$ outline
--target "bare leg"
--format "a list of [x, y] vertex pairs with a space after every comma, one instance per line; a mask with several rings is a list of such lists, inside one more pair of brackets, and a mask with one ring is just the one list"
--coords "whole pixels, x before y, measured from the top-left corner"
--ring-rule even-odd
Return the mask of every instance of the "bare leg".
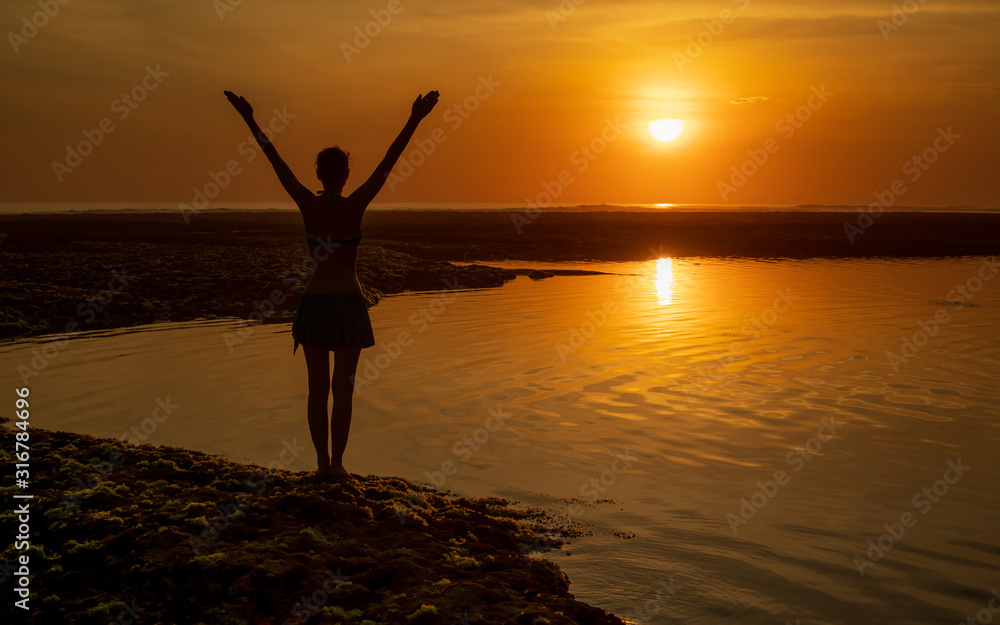
[[334, 352], [334, 369], [331, 381], [334, 401], [331, 413], [330, 427], [332, 443], [332, 451], [330, 459], [330, 476], [337, 478], [346, 478], [350, 475], [343, 466], [343, 457], [348, 439], [352, 416], [354, 380], [361, 351], [361, 347], [338, 348]]
[[330, 392], [330, 353], [326, 348], [314, 345], [302, 345], [306, 358], [308, 377], [308, 392], [307, 415], [311, 438], [317, 454], [317, 475], [323, 477], [328, 476], [330, 471], [329, 432], [327, 424], [328, 404]]

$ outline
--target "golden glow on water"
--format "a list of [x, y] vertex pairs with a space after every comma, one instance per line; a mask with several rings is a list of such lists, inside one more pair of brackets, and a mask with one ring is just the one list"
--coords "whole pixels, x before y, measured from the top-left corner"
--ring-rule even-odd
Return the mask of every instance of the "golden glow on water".
[[659, 305], [668, 305], [673, 303], [673, 283], [674, 279], [672, 258], [661, 258], [656, 261], [656, 272], [655, 283], [658, 300]]
[[[857, 610], [877, 610], [870, 622], [926, 623], [925, 613], [969, 615], [982, 606], [961, 591], [939, 595], [937, 608], [923, 602], [923, 589], [906, 590], [890, 573], [893, 565], [919, 570], [934, 587], [982, 588], [983, 564], [997, 551], [998, 500], [997, 359], [1000, 352], [994, 320], [1000, 293], [984, 285], [971, 306], [957, 309], [918, 356], [894, 369], [885, 356], [935, 315], [948, 291], [978, 274], [981, 259], [901, 261], [761, 261], [659, 257], [642, 263], [510, 264], [511, 268], [586, 268], [607, 273], [536, 280], [522, 276], [497, 289], [459, 290], [442, 311], [436, 291], [387, 297], [370, 311], [379, 345], [362, 353], [347, 464], [354, 473], [392, 475], [423, 482], [450, 466], [444, 487], [468, 495], [510, 497], [564, 516], [572, 499], [582, 500], [583, 523], [637, 532], [636, 541], [579, 541], [570, 557], [553, 552], [581, 595], [626, 614], [656, 592], [647, 581], [682, 571], [693, 583], [719, 586], [721, 604], [746, 595], [746, 612], [765, 600], [812, 617], [801, 590], [831, 587], [828, 596], [809, 591], [831, 609], [830, 625], [854, 624]], [[232, 354], [221, 337], [240, 328], [240, 320], [216, 320], [78, 337], [31, 382], [42, 427], [115, 437], [135, 426], [167, 395], [182, 408], [148, 435], [148, 443], [189, 447], [265, 465], [281, 458], [288, 445], [307, 446], [305, 359], [291, 354], [288, 324], [263, 325]], [[975, 467], [903, 540], [919, 549], [894, 549], [861, 580], [849, 562], [910, 506], [913, 494], [941, 479], [947, 461], [961, 456]], [[780, 469], [790, 481], [749, 519], [743, 519], [742, 500], [750, 501]], [[0, 369], [12, 371], [32, 358], [38, 342], [20, 341], [0, 346]], [[843, 602], [839, 596], [896, 593], [913, 611]], [[718, 623], [717, 614], [678, 601], [678, 622]], [[307, 450], [285, 468], [309, 471], [314, 459]], [[609, 578], [634, 587], [632, 594], [605, 594]], [[746, 621], [750, 624], [784, 622], [769, 611]], [[601, 501], [589, 501], [592, 480], [601, 480]], [[621, 474], [617, 453], [637, 458]], [[421, 310], [432, 311], [435, 321], [418, 326]], [[410, 333], [406, 347], [391, 345], [402, 332]], [[728, 518], [747, 520], [735, 534]], [[823, 420], [844, 427], [833, 434]], [[394, 350], [389, 366], [377, 365]]]

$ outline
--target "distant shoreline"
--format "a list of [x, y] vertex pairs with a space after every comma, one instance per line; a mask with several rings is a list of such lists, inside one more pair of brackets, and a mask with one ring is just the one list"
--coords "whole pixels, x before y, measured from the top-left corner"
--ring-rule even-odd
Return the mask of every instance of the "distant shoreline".
[[[410, 290], [496, 287], [515, 277], [514, 272], [486, 265], [456, 266], [452, 262], [541, 261], [644, 261], [664, 257], [708, 257], [788, 259], [829, 258], [922, 258], [996, 255], [1000, 250], [1000, 214], [886, 213], [879, 216], [817, 212], [681, 212], [659, 213], [616, 212], [382, 211], [366, 213], [358, 273], [372, 304], [382, 295]], [[187, 225], [179, 212], [110, 214], [0, 215], [0, 258], [7, 279], [0, 285], [0, 338], [17, 338], [64, 332], [71, 321], [88, 330], [122, 327], [158, 322], [225, 317], [288, 323], [308, 275], [303, 265], [309, 260], [300, 215], [287, 211], [195, 212]]]
[[[867, 205], [724, 205], [702, 204], [602, 204], [555, 204], [537, 209], [542, 213], [585, 212], [642, 213], [855, 213], [860, 209], [868, 210]], [[122, 202], [0, 202], [0, 215], [67, 215], [87, 213], [104, 214], [168, 214], [185, 212], [178, 204]], [[470, 202], [436, 203], [411, 202], [399, 203], [384, 203], [376, 202], [368, 210], [373, 212], [394, 211], [491, 212], [518, 212], [534, 209], [527, 203], [480, 203]], [[190, 210], [196, 213], [214, 213], [233, 214], [237, 213], [284, 212], [297, 213], [297, 208], [290, 202], [238, 202], [228, 206], [216, 206]], [[964, 205], [950, 206], [913, 206], [901, 205], [884, 208], [885, 212], [896, 213], [1000, 214], [1000, 207], [981, 207]]]
[[[907, 212], [857, 213], [806, 211], [729, 212], [535, 211], [464, 211], [428, 210], [371, 210], [364, 216], [365, 243], [440, 261], [499, 260], [644, 260], [650, 256], [649, 247], [661, 249], [664, 256], [699, 256], [791, 258], [925, 257], [996, 254], [1000, 249], [1000, 213]], [[299, 244], [304, 227], [296, 211], [264, 211], [127, 212], [121, 213], [96, 212], [40, 215], [0, 215], [0, 252], [18, 251], [69, 240], [95, 242], [125, 241], [175, 245]]]

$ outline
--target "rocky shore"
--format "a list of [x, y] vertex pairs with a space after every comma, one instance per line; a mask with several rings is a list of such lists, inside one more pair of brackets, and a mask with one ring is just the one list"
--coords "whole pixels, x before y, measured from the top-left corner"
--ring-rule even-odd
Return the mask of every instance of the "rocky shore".
[[[13, 608], [10, 596], [3, 613], [17, 612], [19, 623], [101, 625], [112, 623], [263, 625], [334, 623], [357, 625], [484, 623], [497, 624], [623, 624], [617, 617], [573, 599], [567, 577], [553, 563], [532, 555], [546, 524], [541, 513], [511, 507], [505, 499], [453, 497], [397, 478], [368, 476], [337, 484], [302, 482], [303, 475], [240, 463], [180, 448], [127, 445], [117, 440], [30, 429], [30, 477], [27, 490], [16, 486], [12, 470], [0, 479], [3, 498], [28, 505], [26, 550], [8, 544], [0, 560], [11, 564], [26, 555], [29, 580], [28, 612]], [[11, 446], [0, 450], [0, 462], [9, 467], [15, 462]], [[5, 527], [15, 527], [16, 511], [8, 508], [0, 517]], [[5, 586], [13, 587], [16, 568], [4, 568]], [[33, 499], [12, 500], [12, 494], [33, 494]], [[558, 546], [558, 536], [541, 541]], [[3, 437], [14, 438], [7, 422]]]

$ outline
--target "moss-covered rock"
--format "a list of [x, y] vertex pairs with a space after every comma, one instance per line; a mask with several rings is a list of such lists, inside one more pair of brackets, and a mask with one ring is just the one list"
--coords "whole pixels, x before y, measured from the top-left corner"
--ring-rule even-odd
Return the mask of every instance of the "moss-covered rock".
[[[396, 623], [451, 624], [459, 613], [470, 622], [499, 623], [527, 622], [621, 624], [621, 620], [571, 598], [567, 577], [551, 562], [526, 557], [540, 529], [537, 512], [512, 509], [506, 500], [455, 498], [398, 478], [366, 476], [343, 483], [302, 483], [302, 475], [267, 469], [177, 448], [127, 445], [119, 441], [35, 429], [32, 433], [32, 546], [28, 552], [32, 570], [31, 607], [25, 623], [108, 623], [134, 612], [136, 623], [301, 623], [392, 624]], [[104, 467], [94, 485], [81, 488], [79, 471], [59, 471], [64, 467]], [[11, 473], [0, 478], [0, 497], [9, 498], [16, 490]], [[13, 463], [10, 449], [0, 449], [0, 463]], [[11, 544], [0, 556], [0, 561], [19, 555]]]

